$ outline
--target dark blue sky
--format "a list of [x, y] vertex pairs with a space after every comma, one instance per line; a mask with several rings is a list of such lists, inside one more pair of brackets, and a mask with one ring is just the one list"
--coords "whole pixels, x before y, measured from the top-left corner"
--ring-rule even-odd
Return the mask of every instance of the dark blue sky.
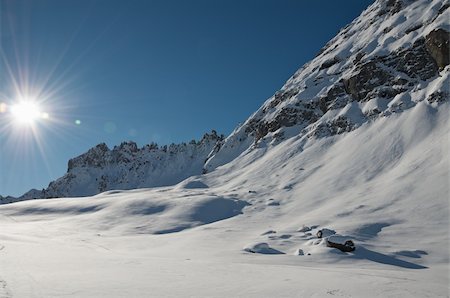
[[[105, 142], [111, 147], [125, 140], [134, 140], [141, 146], [152, 141], [162, 144], [199, 139], [204, 133], [213, 129], [226, 135], [242, 122], [282, 85], [300, 66], [314, 57], [322, 46], [372, 2], [368, 0], [318, 1], [263, 0], [231, 1], [217, 0], [161, 1], [143, 0], [0, 0], [2, 59], [0, 65], [0, 101], [11, 105], [15, 96], [14, 80], [21, 91], [42, 100], [52, 121], [37, 124], [35, 130], [39, 137], [33, 138], [31, 134], [5, 124], [7, 120], [2, 119], [0, 133], [0, 195], [19, 195], [31, 188], [44, 188], [50, 181], [65, 174], [68, 159], [78, 155], [100, 142]], [[75, 120], [81, 120], [81, 125], [75, 125]]]

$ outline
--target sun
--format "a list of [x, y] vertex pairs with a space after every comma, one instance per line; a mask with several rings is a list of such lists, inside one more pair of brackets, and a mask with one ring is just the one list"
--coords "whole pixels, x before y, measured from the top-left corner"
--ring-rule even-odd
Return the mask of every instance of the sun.
[[48, 114], [42, 112], [38, 104], [34, 101], [26, 100], [13, 105], [10, 107], [10, 111], [13, 118], [17, 123], [25, 125], [33, 125], [36, 121], [41, 118], [48, 118]]

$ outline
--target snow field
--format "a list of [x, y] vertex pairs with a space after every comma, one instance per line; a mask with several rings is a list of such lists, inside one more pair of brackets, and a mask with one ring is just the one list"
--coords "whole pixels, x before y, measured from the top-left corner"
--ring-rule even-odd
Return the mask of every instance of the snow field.
[[[183, 182], [173, 187], [124, 191], [111, 191], [92, 197], [26, 201], [0, 206], [0, 276], [10, 297], [171, 297], [183, 296], [206, 297], [293, 297], [338, 295], [352, 297], [446, 297], [448, 293], [448, 154], [449, 104], [440, 105], [439, 109], [420, 104], [410, 110], [379, 120], [361, 129], [320, 142], [288, 141], [268, 150], [261, 148], [205, 176], [194, 178], [195, 183]], [[316, 230], [327, 228], [353, 240], [357, 247], [355, 253], [344, 253], [326, 246], [315, 237]], [[252, 250], [260, 253], [250, 253], [243, 248]]]

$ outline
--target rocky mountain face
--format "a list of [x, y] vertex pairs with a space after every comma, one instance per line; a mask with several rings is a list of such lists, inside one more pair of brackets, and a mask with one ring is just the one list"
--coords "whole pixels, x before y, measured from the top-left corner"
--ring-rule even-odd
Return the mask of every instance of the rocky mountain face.
[[[17, 200], [23, 200], [35, 198], [68, 197], [94, 195], [111, 189], [130, 189], [173, 185], [191, 176], [201, 174], [204, 163], [208, 155], [222, 143], [224, 137], [213, 131], [204, 135], [200, 141], [193, 140], [189, 143], [173, 144], [166, 146], [159, 146], [153, 143], [140, 148], [133, 142], [124, 142], [110, 150], [104, 143], [98, 145], [79, 156], [69, 160], [67, 173], [62, 177], [50, 183], [48, 187], [42, 191], [32, 190], [22, 196]], [[18, 199], [10, 198], [6, 203]]]
[[0, 196], [0, 204], [4, 204], [11, 203], [19, 201], [29, 200], [34, 199], [44, 198], [44, 195], [43, 190], [32, 189], [30, 190], [18, 198], [10, 196], [8, 196], [4, 197]]
[[4, 196], [0, 196], [0, 204], [5, 204], [15, 202], [17, 201], [17, 198], [9, 196], [3, 197]]
[[381, 117], [388, 117], [393, 113], [400, 113], [423, 101], [431, 105], [438, 105], [449, 100], [449, 33], [450, 5], [448, 1], [436, 0], [377, 0], [357, 18], [322, 48], [316, 58], [302, 67], [287, 81], [285, 85], [262, 105], [245, 123], [240, 126], [227, 138], [219, 151], [211, 155], [205, 165], [204, 172], [210, 172], [256, 146], [275, 145], [290, 137], [321, 138], [352, 131], [365, 123]]

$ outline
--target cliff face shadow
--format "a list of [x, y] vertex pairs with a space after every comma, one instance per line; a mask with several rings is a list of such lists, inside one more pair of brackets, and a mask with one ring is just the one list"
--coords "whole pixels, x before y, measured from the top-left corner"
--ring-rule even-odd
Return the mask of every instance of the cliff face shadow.
[[394, 257], [367, 249], [363, 247], [358, 247], [352, 254], [351, 258], [360, 259], [366, 259], [375, 262], [383, 264], [395, 266], [410, 269], [425, 269], [429, 267], [427, 267], [410, 262], [398, 259]]

